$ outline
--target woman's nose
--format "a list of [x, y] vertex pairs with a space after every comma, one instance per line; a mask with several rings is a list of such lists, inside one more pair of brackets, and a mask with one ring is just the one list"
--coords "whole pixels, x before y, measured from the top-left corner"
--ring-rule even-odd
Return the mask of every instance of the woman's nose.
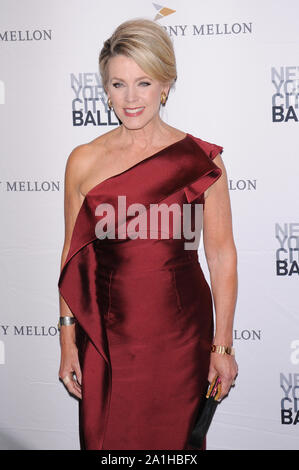
[[138, 95], [137, 91], [135, 87], [130, 87], [128, 86], [126, 90], [126, 92], [125, 97], [128, 102], [131, 103], [137, 100], [138, 96]]

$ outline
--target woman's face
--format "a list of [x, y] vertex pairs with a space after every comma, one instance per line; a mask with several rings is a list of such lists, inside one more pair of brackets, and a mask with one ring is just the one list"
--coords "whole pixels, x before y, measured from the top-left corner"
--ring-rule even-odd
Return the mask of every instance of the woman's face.
[[168, 95], [169, 87], [163, 85], [158, 81], [148, 76], [136, 63], [133, 59], [122, 55], [118, 55], [109, 59], [108, 66], [109, 77], [107, 88], [107, 93], [111, 100], [115, 112], [126, 128], [132, 129], [138, 129], [143, 127], [151, 121], [159, 118], [159, 110], [162, 90]]

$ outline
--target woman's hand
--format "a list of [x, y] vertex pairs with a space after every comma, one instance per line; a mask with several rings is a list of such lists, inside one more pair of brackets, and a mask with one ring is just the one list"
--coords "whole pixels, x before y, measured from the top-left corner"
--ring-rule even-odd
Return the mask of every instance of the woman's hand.
[[[81, 370], [79, 362], [78, 354], [78, 350], [75, 342], [69, 342], [66, 344], [61, 344], [61, 360], [59, 372], [59, 377], [63, 382], [69, 392], [77, 397], [77, 398], [82, 399], [81, 384], [82, 377]], [[75, 374], [75, 377], [72, 375]]]
[[235, 359], [236, 358], [232, 355], [225, 354], [223, 355], [212, 351], [210, 358], [210, 364], [208, 378], [210, 384], [216, 376], [219, 376], [221, 380], [221, 393], [218, 400], [220, 400], [229, 393], [230, 388], [233, 384], [236, 377], [238, 373], [238, 366]]

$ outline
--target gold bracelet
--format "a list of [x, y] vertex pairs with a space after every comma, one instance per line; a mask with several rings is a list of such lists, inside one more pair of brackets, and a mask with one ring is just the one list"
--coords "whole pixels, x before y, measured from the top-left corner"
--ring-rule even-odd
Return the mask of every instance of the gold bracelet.
[[235, 351], [233, 347], [229, 347], [220, 345], [216, 345], [214, 343], [211, 347], [211, 352], [215, 352], [223, 355], [226, 354], [234, 356], [235, 355]]

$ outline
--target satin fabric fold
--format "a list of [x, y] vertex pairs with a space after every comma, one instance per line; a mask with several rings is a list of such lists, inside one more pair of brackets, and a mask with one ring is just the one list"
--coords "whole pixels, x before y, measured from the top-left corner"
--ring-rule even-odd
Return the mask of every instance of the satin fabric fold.
[[[213, 312], [211, 293], [198, 262], [197, 250], [184, 250], [183, 240], [168, 240], [116, 238], [135, 217], [124, 217], [118, 221], [115, 239], [98, 239], [95, 230], [98, 219], [95, 209], [101, 204], [110, 204], [117, 209], [119, 195], [125, 196], [127, 206], [136, 203], [143, 204], [147, 213], [152, 204], [169, 204], [204, 203], [203, 192], [221, 176], [222, 170], [211, 160], [224, 149], [186, 133], [185, 138], [120, 173], [97, 184], [86, 195], [75, 222], [69, 250], [58, 280], [59, 291], [77, 320], [76, 335], [82, 371], [82, 400], [80, 404], [80, 427], [83, 437], [82, 447], [88, 449], [120, 448], [124, 449], [155, 448], [184, 449], [206, 384], [210, 342], [212, 338]], [[166, 371], [171, 367], [170, 353], [159, 354], [162, 342], [169, 344], [169, 350], [182, 369], [176, 378], [176, 366], [168, 377], [162, 363], [167, 364]], [[121, 407], [129, 406], [132, 398], [132, 407], [129, 433], [123, 421], [127, 411]], [[149, 393], [149, 377], [156, 369], [159, 376]], [[202, 356], [202, 366], [197, 364], [197, 353]], [[178, 428], [173, 441], [171, 435], [174, 425]], [[151, 425], [146, 433], [141, 426], [147, 427], [151, 417]], [[184, 398], [184, 383], [186, 387], [186, 404]], [[140, 337], [149, 346], [144, 348]], [[135, 422], [138, 432], [131, 429]], [[162, 438], [165, 432], [170, 434], [167, 438]], [[199, 292], [200, 302], [195, 299]], [[166, 376], [164, 385], [162, 375]], [[174, 390], [172, 397], [170, 387]]]

